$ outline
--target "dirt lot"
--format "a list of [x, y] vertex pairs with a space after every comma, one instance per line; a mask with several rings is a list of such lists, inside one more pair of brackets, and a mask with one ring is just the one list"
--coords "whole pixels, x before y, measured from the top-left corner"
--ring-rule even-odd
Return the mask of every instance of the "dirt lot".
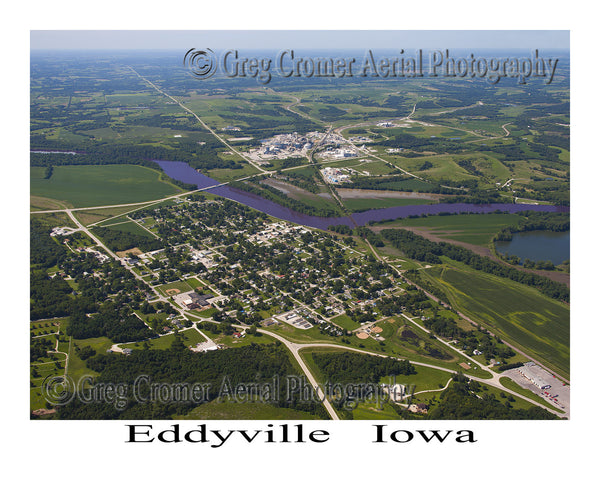
[[116, 252], [116, 255], [121, 258], [123, 258], [127, 256], [131, 253], [137, 255], [141, 255], [144, 253], [137, 247], [130, 249], [129, 250]]

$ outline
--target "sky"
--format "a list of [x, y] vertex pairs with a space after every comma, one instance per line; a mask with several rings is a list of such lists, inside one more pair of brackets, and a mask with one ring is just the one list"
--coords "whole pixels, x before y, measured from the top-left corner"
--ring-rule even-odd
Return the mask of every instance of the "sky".
[[178, 30], [30, 30], [31, 50], [46, 49], [50, 50], [71, 49], [83, 50], [98, 49], [108, 50], [117, 49], [133, 49], [168, 50], [201, 47], [220, 49], [315, 48], [420, 48], [424, 49], [469, 48], [485, 49], [490, 48], [512, 49], [516, 48], [531, 49], [539, 48], [550, 49], [570, 49], [570, 32], [566, 30], [389, 30], [208, 30], [199, 31]]

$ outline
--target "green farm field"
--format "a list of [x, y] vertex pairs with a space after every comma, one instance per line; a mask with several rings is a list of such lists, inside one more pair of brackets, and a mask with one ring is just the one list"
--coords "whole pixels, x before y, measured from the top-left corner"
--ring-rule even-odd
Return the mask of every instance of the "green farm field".
[[390, 227], [401, 226], [423, 228], [437, 236], [454, 240], [461, 241], [475, 245], [487, 246], [494, 235], [505, 227], [517, 225], [521, 219], [520, 215], [501, 213], [484, 214], [446, 215], [435, 215], [417, 218], [407, 218], [390, 222], [382, 223], [385, 227]]
[[505, 279], [466, 268], [457, 268], [450, 266], [437, 266], [420, 271], [422, 276], [442, 288], [447, 294], [454, 306], [475, 321], [515, 346], [538, 358], [551, 368], [568, 377], [569, 373], [569, 356], [570, 314], [568, 306], [544, 296], [532, 287], [525, 286]]
[[30, 181], [31, 195], [58, 200], [74, 207], [85, 207], [150, 201], [183, 191], [174, 185], [160, 179], [161, 173], [147, 168], [135, 165], [70, 165], [55, 167], [52, 176], [48, 179], [43, 179], [45, 169], [41, 167], [32, 167]]
[[344, 199], [343, 202], [348, 209], [353, 212], [357, 212], [375, 209], [379, 209], [397, 206], [417, 205], [421, 205], [435, 203], [434, 201], [424, 199], [404, 198], [362, 198], [360, 199]]

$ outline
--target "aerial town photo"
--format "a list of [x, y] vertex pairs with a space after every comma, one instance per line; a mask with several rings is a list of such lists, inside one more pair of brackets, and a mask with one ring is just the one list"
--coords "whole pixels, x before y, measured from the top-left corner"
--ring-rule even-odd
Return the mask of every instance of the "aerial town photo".
[[[388, 48], [313, 48], [278, 40], [276, 31], [270, 48], [245, 48], [244, 31], [230, 33], [228, 43], [187, 44], [167, 49], [46, 49], [41, 39], [53, 32], [31, 32], [30, 62], [30, 406], [32, 421], [55, 420], [569, 420], [570, 414], [570, 59], [568, 30], [562, 50], [533, 41], [518, 48], [506, 48], [500, 35], [495, 49], [477, 51], [477, 45], [435, 49], [394, 43], [392, 31]], [[104, 32], [106, 37], [126, 39], [136, 32]]]

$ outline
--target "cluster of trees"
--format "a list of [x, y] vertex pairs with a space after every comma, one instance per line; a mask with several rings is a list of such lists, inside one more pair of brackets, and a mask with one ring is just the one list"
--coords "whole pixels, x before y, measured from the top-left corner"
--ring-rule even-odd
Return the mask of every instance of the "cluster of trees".
[[47, 337], [40, 338], [36, 338], [31, 340], [30, 347], [30, 362], [34, 362], [41, 358], [44, 358], [48, 356], [47, 352], [53, 350], [54, 348], [52, 341]]
[[528, 409], [515, 409], [512, 405], [514, 398], [509, 395], [504, 403], [491, 394], [485, 393], [486, 387], [473, 380], [468, 380], [464, 375], [458, 374], [453, 377], [453, 381], [447, 389], [441, 394], [439, 402], [430, 409], [426, 417], [429, 420], [474, 420], [483, 419], [492, 420], [515, 419], [531, 420], [536, 419], [557, 419], [555, 415], [540, 407], [534, 406]]
[[483, 173], [477, 169], [477, 167], [473, 164], [471, 159], [463, 159], [458, 161], [457, 160], [457, 164], [471, 174], [477, 176], [483, 176]]
[[114, 251], [123, 251], [137, 247], [143, 251], [151, 251], [163, 248], [164, 244], [162, 240], [147, 236], [134, 234], [134, 233], [103, 227], [94, 227], [94, 233], [101, 237], [108, 248]]
[[568, 302], [570, 296], [568, 287], [561, 283], [496, 262], [486, 257], [481, 256], [463, 247], [449, 244], [445, 242], [433, 242], [406, 230], [393, 230], [387, 229], [380, 233], [397, 248], [411, 258], [433, 264], [441, 263], [440, 256], [446, 256], [453, 260], [459, 261], [473, 268], [518, 282], [526, 285], [533, 286], [549, 297]]
[[251, 184], [248, 182], [235, 181], [230, 183], [231, 187], [266, 198], [268, 200], [301, 213], [313, 216], [326, 217], [334, 217], [340, 215], [338, 211], [332, 208], [325, 206], [319, 207], [313, 206], [287, 196], [283, 193], [275, 188], [263, 183], [259, 185], [255, 183]]
[[[440, 288], [427, 280], [423, 278], [419, 275], [419, 271], [415, 269], [408, 269], [404, 274], [405, 277], [410, 280], [414, 283], [417, 284], [440, 300], [447, 304], [451, 303], [445, 292]], [[416, 289], [413, 285], [412, 287]]]
[[400, 336], [401, 341], [411, 344], [416, 353], [443, 360], [448, 360], [452, 359], [451, 355], [440, 349], [433, 343], [418, 336], [411, 328], [407, 326], [402, 329]]
[[309, 119], [286, 109], [278, 105], [273, 105], [269, 108], [248, 110], [246, 109], [228, 113], [220, 112], [219, 116], [237, 125], [244, 123], [243, 130], [243, 135], [262, 137], [267, 130], [270, 136], [287, 133], [297, 132], [301, 135], [311, 131], [317, 130], [321, 127]]
[[296, 172], [292, 171], [285, 172], [287, 182], [300, 188], [302, 188], [313, 193], [319, 193], [320, 189], [321, 181], [317, 179], [317, 172], [315, 167], [308, 167], [313, 174], [313, 175], [309, 177], [301, 173]]
[[[536, 143], [546, 145], [551, 145], [559, 147], [569, 151], [570, 147], [570, 138], [566, 136], [554, 135], [543, 134], [539, 135], [534, 135], [533, 139]], [[552, 126], [555, 128], [555, 125]]]
[[50, 318], [66, 316], [70, 313], [73, 300], [71, 296], [72, 288], [66, 281], [59, 276], [51, 278], [43, 271], [36, 270], [32, 270], [30, 276], [30, 315], [31, 319], [35, 319]]
[[329, 380], [332, 384], [339, 383], [343, 384], [356, 383], [378, 383], [382, 377], [393, 375], [412, 375], [417, 373], [413, 365], [407, 360], [399, 360], [388, 357], [378, 357], [374, 356], [348, 352], [340, 353], [321, 353], [313, 352], [312, 358], [324, 377]]
[[136, 316], [132, 312], [130, 307], [121, 305], [111, 301], [102, 304], [96, 314], [87, 315], [82, 312], [78, 312], [71, 315], [69, 324], [66, 331], [67, 335], [73, 336], [76, 339], [81, 339], [105, 336], [109, 338], [116, 343], [136, 341], [148, 338], [153, 335], [152, 331]]
[[[426, 182], [409, 178], [405, 175], [391, 175], [384, 177], [353, 177], [352, 182], [353, 188], [363, 189], [386, 190], [432, 193], [449, 195], [440, 198], [440, 201], [446, 203], [462, 203], [485, 204], [503, 201], [498, 192], [494, 190], [484, 189], [478, 189], [477, 179], [465, 179], [458, 181], [444, 179], [438, 180], [429, 180]], [[464, 189], [465, 194], [458, 195], [456, 188], [460, 188]]]
[[503, 365], [502, 364], [499, 368], [499, 371], [505, 371], [511, 369], [518, 368], [524, 365], [523, 364], [522, 362], [513, 362], [515, 363], [511, 363]]
[[523, 187], [514, 187], [515, 195], [521, 197], [525, 198], [532, 196], [536, 199], [549, 202], [555, 205], [567, 206], [570, 205], [570, 187], [569, 182], [548, 180], [550, 181], [535, 181], [527, 185], [527, 188]]
[[361, 237], [369, 241], [373, 246], [378, 247], [383, 247], [384, 244], [380, 236], [376, 234], [370, 229], [366, 227], [356, 227], [353, 232], [353, 234]]
[[427, 160], [419, 167], [419, 171], [424, 171], [430, 169], [434, 166], [433, 163]]
[[[179, 142], [176, 149], [150, 145], [112, 144], [95, 144], [85, 145], [85, 151], [74, 154], [64, 153], [45, 154], [41, 153], [30, 153], [30, 166], [47, 167], [65, 165], [90, 165], [129, 164], [140, 165], [159, 170], [161, 169], [153, 160], [180, 161], [188, 164], [195, 169], [208, 170], [220, 168], [240, 169], [244, 166], [230, 159], [223, 159], [217, 155], [223, 149], [222, 145], [209, 144], [199, 145], [198, 142], [188, 140]], [[32, 149], [46, 149], [50, 148], [62, 151], [70, 147], [68, 145], [40, 140], [36, 137], [32, 137]]]
[[[225, 388], [229, 385], [232, 389], [241, 384], [273, 384], [273, 377], [284, 379], [289, 375], [300, 375], [291, 363], [287, 350], [281, 344], [251, 345], [233, 349], [228, 349], [197, 354], [188, 350], [178, 336], [174, 336], [172, 347], [166, 350], [137, 349], [129, 356], [113, 354], [100, 354], [90, 357], [86, 363], [89, 368], [99, 373], [97, 383], [127, 385], [123, 408], [118, 410], [110, 401], [84, 404], [76, 398], [68, 404], [60, 407], [57, 417], [63, 419], [170, 419], [174, 415], [184, 415], [199, 404], [219, 398], [228, 399]], [[150, 398], [147, 383], [138, 384], [137, 392], [132, 386], [139, 375], [147, 375], [152, 383], [161, 383], [174, 386], [178, 385], [209, 384], [205, 398], [198, 398], [196, 402], [179, 399], [141, 403], [136, 401], [133, 395], [135, 390], [138, 398]], [[272, 405], [306, 411], [325, 419], [329, 417], [320, 402], [302, 402], [297, 394], [286, 395], [286, 381], [279, 381], [280, 391], [272, 392]]]
[[476, 349], [482, 352], [487, 360], [495, 359], [498, 361], [503, 361], [514, 356], [515, 352], [509, 347], [502, 343], [498, 337], [493, 337], [481, 328], [474, 330], [466, 331], [460, 328], [453, 319], [443, 317], [438, 315], [437, 309], [433, 318], [424, 319], [424, 325], [437, 335], [450, 339], [460, 339], [459, 345], [466, 351], [470, 353]]
[[335, 232], [339, 234], [347, 235], [351, 235], [352, 234], [352, 230], [349, 226], [345, 225], [341, 224], [343, 225], [330, 225], [328, 226], [328, 230]]
[[378, 308], [383, 316], [389, 316], [401, 313], [404, 307], [410, 311], [417, 311], [421, 309], [429, 307], [429, 299], [425, 293], [419, 290], [407, 294], [381, 297], [377, 303]]
[[38, 266], [42, 268], [49, 268], [61, 262], [66, 256], [66, 249], [62, 246], [52, 237], [50, 237], [51, 228], [45, 225], [37, 219], [32, 216], [30, 223], [30, 264]]

